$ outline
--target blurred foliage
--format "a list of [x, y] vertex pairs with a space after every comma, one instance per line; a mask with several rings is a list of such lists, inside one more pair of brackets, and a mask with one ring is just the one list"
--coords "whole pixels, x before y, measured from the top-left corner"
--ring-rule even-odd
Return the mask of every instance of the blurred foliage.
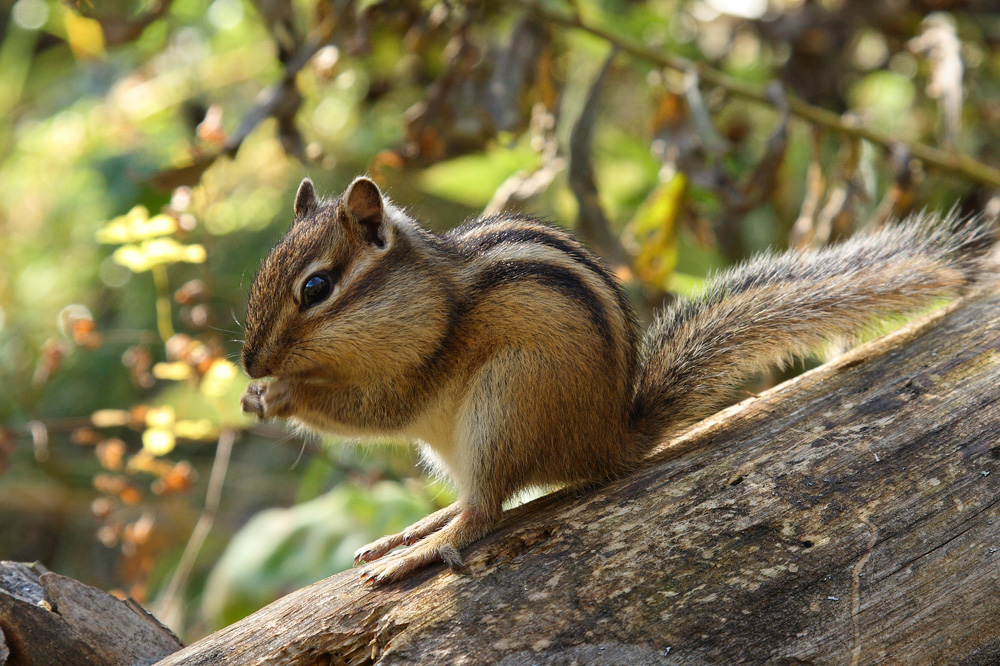
[[[355, 551], [382, 536], [399, 532], [438, 508], [421, 488], [409, 488], [400, 483], [385, 480], [363, 488], [351, 483], [344, 483], [316, 498], [285, 509], [269, 509], [256, 514], [232, 540], [207, 579], [202, 604], [204, 616], [212, 621], [216, 629], [234, 622], [279, 597], [314, 581], [316, 571], [340, 571], [352, 567]], [[442, 498], [450, 500], [450, 495], [445, 493]]]
[[[308, 173], [321, 193], [338, 193], [357, 173], [371, 172], [393, 199], [439, 231], [485, 210], [524, 210], [573, 228], [608, 258], [647, 318], [650, 304], [699, 289], [705, 274], [768, 246], [821, 244], [920, 207], [998, 210], [996, 192], [966, 176], [925, 168], [905, 148], [919, 142], [961, 152], [983, 163], [1000, 163], [1000, 11], [984, 0], [867, 3], [860, 0], [687, 0], [544, 2], [543, 7], [711, 67], [768, 91], [763, 105], [683, 71], [665, 70], [621, 52], [601, 68], [612, 47], [606, 38], [544, 21], [524, 2], [497, 3], [288, 0], [186, 0], [106, 1], [0, 0], [0, 383], [0, 558], [41, 561], [56, 571], [140, 598], [190, 638], [235, 619], [285, 592], [349, 566], [353, 548], [447, 503], [449, 493], [420, 481], [413, 454], [404, 447], [370, 449], [300, 438], [277, 425], [253, 424], [237, 410], [244, 379], [237, 366], [246, 289], [258, 263], [287, 227], [296, 183]], [[788, 94], [894, 137], [892, 148], [828, 131], [787, 112]], [[233, 453], [221, 445], [227, 433], [238, 436]], [[212, 529], [192, 539], [198, 520]]]

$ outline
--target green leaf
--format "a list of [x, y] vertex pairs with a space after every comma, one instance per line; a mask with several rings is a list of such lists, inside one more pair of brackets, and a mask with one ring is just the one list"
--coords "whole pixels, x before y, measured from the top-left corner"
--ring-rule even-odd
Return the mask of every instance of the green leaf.
[[687, 178], [682, 172], [676, 172], [670, 179], [655, 188], [639, 208], [627, 228], [627, 233], [638, 249], [634, 262], [634, 266], [640, 279], [647, 283], [662, 287], [668, 283], [676, 265], [678, 252], [677, 237], [677, 221], [684, 204], [687, 187]]
[[427, 169], [421, 174], [419, 182], [422, 189], [430, 194], [459, 203], [479, 208], [486, 206], [506, 179], [521, 170], [533, 170], [538, 164], [538, 154], [528, 146], [520, 145], [510, 149], [498, 148], [481, 153], [463, 156], [439, 163]]

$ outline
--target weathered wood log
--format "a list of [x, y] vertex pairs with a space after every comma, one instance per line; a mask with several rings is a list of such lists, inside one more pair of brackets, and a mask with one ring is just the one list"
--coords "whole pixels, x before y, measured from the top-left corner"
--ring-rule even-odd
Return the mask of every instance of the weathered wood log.
[[97, 666], [146, 666], [178, 650], [182, 645], [178, 638], [132, 600], [123, 601], [72, 579], [49, 572], [38, 566], [2, 561], [0, 565], [0, 666]]
[[465, 572], [432, 569], [400, 584], [376, 588], [360, 582], [357, 571], [347, 571], [296, 592], [159, 662], [159, 666], [225, 664], [429, 664], [466, 663], [531, 664], [607, 663], [624, 664], [997, 664], [1000, 656], [1000, 295], [994, 292], [953, 307], [714, 417], [658, 454], [649, 468], [588, 493], [560, 492], [513, 510], [497, 533], [465, 552]]

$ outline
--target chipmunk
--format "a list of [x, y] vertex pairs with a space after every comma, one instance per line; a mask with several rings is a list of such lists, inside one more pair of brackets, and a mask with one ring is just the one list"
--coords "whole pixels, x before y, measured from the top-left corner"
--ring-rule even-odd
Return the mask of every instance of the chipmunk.
[[[268, 255], [249, 292], [242, 363], [252, 381], [242, 398], [242, 409], [261, 418], [285, 418], [313, 430], [352, 436], [387, 436], [419, 442], [426, 465], [455, 481], [460, 499], [406, 529], [359, 549], [354, 564], [367, 563], [361, 576], [377, 583], [399, 580], [435, 561], [461, 566], [460, 550], [488, 534], [500, 519], [504, 501], [527, 486], [593, 482], [625, 474], [639, 466], [654, 446], [722, 406], [735, 387], [756, 371], [809, 352], [831, 338], [853, 335], [878, 316], [911, 311], [938, 297], [960, 294], [976, 282], [993, 239], [984, 222], [951, 217], [936, 227], [923, 217], [855, 237], [833, 248], [764, 255], [715, 276], [702, 296], [675, 302], [659, 315], [641, 341], [632, 307], [611, 272], [568, 233], [529, 216], [500, 214], [471, 221], [443, 235], [431, 233], [386, 199], [372, 180], [359, 176], [335, 201], [319, 201], [311, 181], [303, 180], [295, 198], [293, 227]], [[400, 544], [409, 548], [380, 560]]]

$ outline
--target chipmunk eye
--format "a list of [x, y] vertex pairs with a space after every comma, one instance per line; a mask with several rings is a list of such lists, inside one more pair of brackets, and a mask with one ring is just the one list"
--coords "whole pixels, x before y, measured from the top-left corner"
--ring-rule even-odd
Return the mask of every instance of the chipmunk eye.
[[301, 304], [303, 308], [308, 308], [326, 299], [330, 294], [332, 290], [332, 283], [328, 276], [321, 274], [317, 274], [308, 278], [304, 284], [302, 290]]

